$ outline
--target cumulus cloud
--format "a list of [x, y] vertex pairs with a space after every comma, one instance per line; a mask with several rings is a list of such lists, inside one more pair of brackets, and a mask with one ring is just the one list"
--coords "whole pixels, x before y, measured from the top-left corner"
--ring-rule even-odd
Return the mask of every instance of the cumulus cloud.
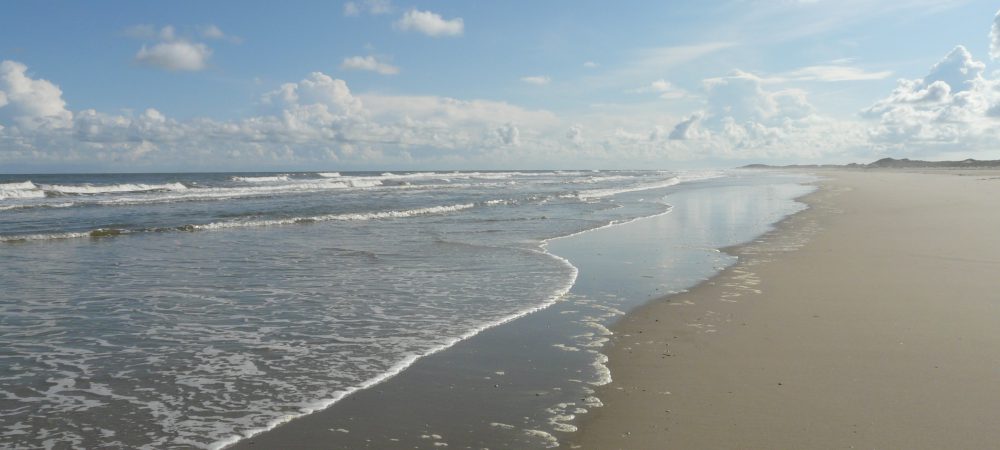
[[406, 12], [399, 20], [394, 23], [395, 28], [402, 31], [415, 31], [433, 37], [440, 37], [459, 36], [463, 34], [464, 30], [464, 23], [463, 18], [445, 19], [439, 14], [429, 11], [422, 11], [413, 9]]
[[384, 75], [394, 75], [399, 73], [399, 68], [380, 60], [374, 56], [352, 56], [344, 59], [340, 66], [342, 69], [351, 70], [359, 70], [372, 71]]
[[124, 35], [137, 39], [148, 41], [153, 41], [142, 45], [134, 58], [137, 63], [151, 67], [172, 71], [200, 71], [207, 67], [209, 58], [212, 56], [213, 50], [203, 43], [197, 42], [191, 39], [195, 35], [193, 31], [197, 30], [197, 34], [206, 39], [224, 40], [234, 43], [243, 42], [241, 38], [226, 34], [217, 25], [208, 25], [196, 28], [185, 36], [180, 33], [171, 25], [166, 25], [158, 29], [154, 25], [142, 24], [129, 27], [124, 30]]
[[940, 61], [932, 67], [928, 75], [924, 78], [924, 82], [929, 84], [939, 80], [948, 84], [954, 92], [960, 92], [971, 88], [974, 82], [981, 79], [982, 73], [985, 69], [985, 64], [979, 61], [975, 61], [972, 56], [965, 47], [960, 45], [956, 47]]
[[[206, 119], [174, 120], [152, 107], [140, 113], [111, 114], [94, 110], [66, 111], [58, 87], [44, 80], [26, 78], [26, 67], [19, 63], [5, 62], [0, 111], [0, 164], [10, 168], [15, 164], [55, 163], [108, 170], [143, 167], [150, 169], [208, 167], [221, 169], [302, 166], [337, 160], [338, 164], [401, 165], [420, 163], [434, 166], [464, 164], [478, 157], [483, 162], [507, 160], [515, 166], [525, 162], [523, 143], [527, 135], [532, 142], [564, 142], [565, 125], [551, 113], [488, 100], [463, 100], [431, 96], [355, 95], [344, 81], [316, 71], [296, 82], [283, 84], [261, 96], [259, 114], [228, 121]], [[45, 125], [43, 121], [62, 122], [61, 127]], [[526, 133], [521, 123], [531, 123], [531, 130]]]
[[669, 140], [687, 140], [696, 139], [698, 136], [696, 125], [702, 119], [702, 115], [699, 113], [695, 113], [675, 126], [669, 135]]
[[583, 130], [582, 126], [578, 124], [573, 124], [568, 130], [566, 134], [566, 138], [572, 143], [576, 145], [580, 145], [585, 142], [583, 136]]
[[599, 64], [593, 61], [587, 61], [583, 63], [583, 67], [590, 69], [596, 68], [599, 67]]
[[878, 120], [877, 125], [870, 131], [871, 139], [876, 146], [888, 149], [904, 149], [909, 152], [935, 151], [945, 147], [951, 150], [973, 150], [986, 146], [994, 146], [1000, 136], [1000, 122], [995, 114], [1000, 104], [1000, 80], [983, 78], [985, 64], [974, 59], [964, 47], [958, 46], [932, 67], [923, 79], [900, 79], [897, 86], [889, 96], [878, 101], [861, 113], [864, 117]]
[[345, 81], [340, 79], [335, 79], [321, 72], [312, 72], [307, 78], [295, 83], [286, 83], [280, 86], [277, 90], [269, 92], [263, 96], [262, 100], [264, 104], [273, 106], [285, 112], [298, 108], [309, 107], [321, 107], [333, 115], [347, 116], [359, 114], [363, 109], [362, 102], [352, 94]]
[[520, 78], [521, 81], [528, 84], [539, 85], [546, 85], [551, 82], [551, 78], [547, 76], [541, 75], [535, 75], [533, 76], [525, 76]]
[[764, 89], [762, 79], [752, 73], [736, 70], [727, 76], [707, 79], [702, 82], [707, 94], [710, 118], [717, 122], [728, 117], [737, 122], [758, 122], [764, 124], [773, 124], [782, 122], [788, 119], [801, 119], [812, 113], [814, 109], [808, 102], [804, 91], [796, 89], [786, 89], [771, 91]]
[[18, 62], [6, 60], [0, 63], [0, 119], [8, 119], [18, 126], [29, 129], [44, 127], [50, 127], [61, 128], [69, 125], [73, 116], [71, 112], [66, 109], [66, 104], [62, 97], [62, 90], [52, 82], [42, 79], [33, 79], [27, 73], [27, 66]]
[[199, 71], [205, 68], [213, 51], [203, 44], [180, 41], [158, 43], [150, 47], [143, 45], [135, 57], [135, 61], [141, 64], [171, 71]]
[[496, 135], [498, 136], [501, 143], [508, 146], [516, 146], [520, 145], [520, 132], [516, 125], [512, 123], [507, 123], [495, 130]]
[[[736, 70], [725, 76], [705, 79], [702, 83], [706, 109], [686, 116], [669, 129], [657, 126], [643, 134], [623, 128], [609, 134], [614, 139], [606, 139], [608, 149], [623, 146], [632, 148], [631, 152], [638, 157], [653, 158], [657, 155], [670, 155], [670, 159], [728, 159], [811, 158], [859, 151], [865, 144], [863, 129], [855, 123], [833, 119], [818, 115], [807, 99], [806, 92], [798, 89], [769, 89], [763, 79], [749, 72]], [[646, 90], [653, 93], [655, 88], [651, 84]], [[668, 86], [659, 83], [660, 90]]]

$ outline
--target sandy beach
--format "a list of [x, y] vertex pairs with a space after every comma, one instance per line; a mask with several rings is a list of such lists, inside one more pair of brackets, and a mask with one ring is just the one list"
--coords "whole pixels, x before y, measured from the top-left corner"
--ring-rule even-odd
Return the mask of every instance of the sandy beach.
[[782, 222], [776, 230], [744, 246], [729, 249], [741, 262], [688, 292], [655, 301], [632, 312], [617, 324], [608, 351], [614, 381], [598, 392], [605, 405], [585, 417], [573, 445], [584, 448], [991, 448], [1000, 440], [996, 417], [1000, 394], [995, 383], [1000, 370], [1000, 180], [994, 172], [960, 172], [827, 171], [818, 191], [802, 199], [812, 207]]

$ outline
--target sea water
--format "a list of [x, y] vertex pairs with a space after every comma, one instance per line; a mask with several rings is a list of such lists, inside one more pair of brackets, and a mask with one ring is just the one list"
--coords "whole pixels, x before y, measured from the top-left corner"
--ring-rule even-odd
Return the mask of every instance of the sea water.
[[[297, 416], [318, 410], [404, 370], [421, 357], [452, 346], [488, 328], [565, 300], [579, 273], [571, 260], [545, 248], [549, 240], [671, 212], [669, 195], [733, 182], [734, 174], [720, 171], [519, 171], [515, 172], [452, 172], [58, 175], [0, 176], [0, 440], [9, 447], [218, 447]], [[587, 346], [599, 346], [605, 333], [604, 324], [624, 307], [619, 300], [591, 297], [586, 307], [608, 313], [591, 322]], [[749, 238], [788, 212], [793, 192], [780, 196], [784, 206], [745, 212]], [[598, 384], [607, 374], [596, 351], [577, 361]], [[551, 412], [550, 431], [569, 431], [566, 412], [581, 409], [582, 405]]]

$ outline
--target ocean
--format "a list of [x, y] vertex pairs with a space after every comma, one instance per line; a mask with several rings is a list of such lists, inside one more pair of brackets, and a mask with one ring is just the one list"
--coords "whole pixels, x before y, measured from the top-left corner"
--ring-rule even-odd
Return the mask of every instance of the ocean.
[[[616, 317], [647, 300], [690, 287], [733, 261], [717, 249], [752, 239], [803, 206], [793, 199], [810, 191], [804, 176], [734, 171], [484, 171], [480, 172], [379, 172], [41, 175], [0, 175], [0, 440], [10, 448], [220, 448], [310, 413], [351, 407], [347, 401], [392, 404], [428, 383], [415, 383], [391, 398], [370, 399], [372, 387], [463, 376], [448, 385], [470, 404], [442, 414], [449, 430], [482, 430], [448, 441], [442, 432], [390, 418], [323, 430], [343, 442], [382, 433], [382, 448], [415, 444], [555, 446], [561, 433], [574, 432], [574, 418], [601, 404], [592, 389], [610, 379], [600, 350]], [[474, 394], [479, 382], [495, 389], [514, 386], [531, 396]], [[512, 381], [528, 355], [533, 368], [521, 383]], [[498, 336], [516, 339], [533, 333], [531, 343], [511, 346]], [[482, 402], [492, 399], [505, 404], [492, 408]]]

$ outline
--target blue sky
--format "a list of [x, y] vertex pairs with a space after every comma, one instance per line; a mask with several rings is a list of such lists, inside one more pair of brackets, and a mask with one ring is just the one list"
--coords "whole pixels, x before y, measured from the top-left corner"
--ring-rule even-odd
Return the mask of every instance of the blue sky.
[[656, 168], [730, 166], [750, 162], [864, 162], [884, 156], [929, 158], [1000, 158], [1000, 64], [1000, 37], [996, 4], [982, 1], [898, 1], [818, 0], [643, 2], [552, 1], [540, 2], [418, 2], [356, 0], [352, 2], [100, 2], [15, 2], [4, 6], [5, 25], [0, 34], [0, 172], [79, 171], [528, 168]]

